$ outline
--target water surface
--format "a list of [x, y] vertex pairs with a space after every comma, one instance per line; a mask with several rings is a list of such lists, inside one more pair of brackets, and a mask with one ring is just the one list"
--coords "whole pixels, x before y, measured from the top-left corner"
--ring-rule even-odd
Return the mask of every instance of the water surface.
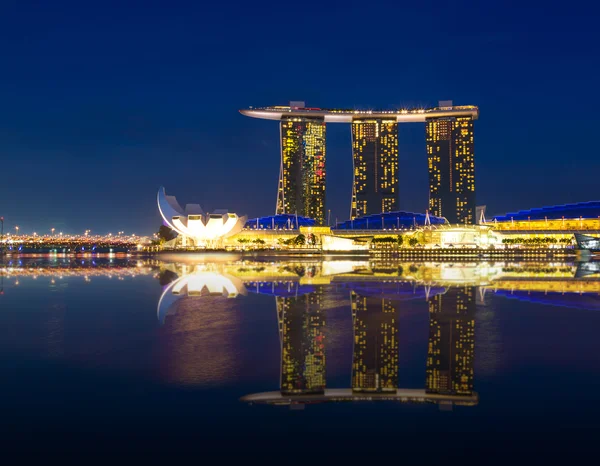
[[463, 455], [468, 447], [472, 455], [499, 453], [498, 435], [513, 434], [512, 443], [500, 450], [553, 456], [546, 442], [555, 435], [562, 440], [552, 447], [587, 452], [587, 436], [598, 432], [600, 410], [597, 392], [600, 385], [600, 273], [590, 264], [457, 264], [379, 263], [343, 261], [245, 262], [228, 258], [168, 258], [161, 260], [56, 257], [12, 260], [2, 264], [0, 306], [0, 359], [2, 378], [3, 439], [10, 446], [25, 444], [76, 450], [102, 444], [105, 450], [197, 451], [200, 459], [257, 452], [295, 457], [317, 451], [341, 461], [376, 454], [396, 458], [419, 453], [435, 438], [436, 450], [410, 458], [411, 463]]

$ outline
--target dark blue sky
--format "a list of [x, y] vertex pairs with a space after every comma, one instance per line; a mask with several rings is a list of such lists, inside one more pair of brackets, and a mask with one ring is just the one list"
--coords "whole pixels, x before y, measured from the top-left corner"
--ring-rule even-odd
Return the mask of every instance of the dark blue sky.
[[[592, 2], [523, 2], [511, 9], [496, 1], [342, 2], [90, 2], [3, 0], [0, 4], [0, 43], [3, 49], [0, 76], [0, 213], [6, 217], [6, 226], [41, 232], [50, 228], [74, 232], [88, 228], [100, 233], [123, 230], [140, 234], [153, 232], [161, 222], [154, 199], [161, 184], [182, 203], [199, 202], [205, 209], [226, 208], [250, 216], [271, 214], [274, 208], [279, 164], [278, 123], [242, 117], [239, 107], [287, 104], [289, 100], [305, 100], [308, 106], [376, 108], [417, 105], [434, 106], [439, 99], [480, 106], [480, 118], [475, 124], [477, 204], [486, 204], [490, 213], [552, 204], [598, 199], [599, 148], [596, 144], [600, 110], [597, 8]], [[423, 212], [428, 198], [424, 126], [417, 124], [400, 126], [400, 208]], [[348, 217], [352, 175], [349, 125], [328, 125], [328, 206], [340, 221]]]

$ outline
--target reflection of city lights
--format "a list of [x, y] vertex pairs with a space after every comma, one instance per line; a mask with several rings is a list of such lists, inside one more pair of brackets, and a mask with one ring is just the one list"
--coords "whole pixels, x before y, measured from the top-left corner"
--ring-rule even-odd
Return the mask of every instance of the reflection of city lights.
[[197, 297], [208, 295], [216, 295], [225, 296], [229, 298], [234, 298], [241, 293], [245, 293], [245, 288], [242, 281], [235, 277], [211, 271], [205, 271], [206, 265], [198, 265], [194, 268], [192, 273], [188, 272], [186, 266], [183, 267], [181, 272], [183, 276], [169, 284], [162, 294], [157, 307], [157, 315], [160, 322], [164, 322], [168, 309], [179, 299], [184, 296]]
[[[393, 292], [384, 297], [378, 287], [394, 281], [387, 279], [365, 281], [357, 274], [346, 282], [351, 290], [351, 303], [353, 326], [353, 348], [351, 389], [326, 389], [325, 360], [327, 338], [322, 332], [326, 319], [322, 303], [323, 287], [312, 287], [305, 293], [276, 297], [281, 347], [280, 391], [259, 393], [242, 397], [243, 401], [255, 403], [300, 405], [307, 403], [334, 401], [366, 401], [429, 402], [438, 403], [443, 410], [455, 405], [474, 406], [479, 402], [478, 394], [474, 391], [475, 313], [476, 286], [471, 284], [459, 287], [451, 287], [427, 299], [429, 307], [429, 337], [425, 371], [427, 375], [424, 388], [398, 388], [398, 340], [397, 315], [400, 310], [400, 302], [392, 298]], [[414, 282], [402, 283], [406, 294], [414, 294]]]

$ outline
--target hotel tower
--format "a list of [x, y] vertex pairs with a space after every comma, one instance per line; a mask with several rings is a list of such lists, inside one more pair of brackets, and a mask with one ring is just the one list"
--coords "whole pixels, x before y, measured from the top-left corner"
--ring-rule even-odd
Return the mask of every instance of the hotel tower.
[[457, 116], [450, 117], [428, 118], [426, 122], [426, 138], [429, 174], [429, 211], [436, 216], [445, 217], [451, 224], [476, 224], [476, 217], [474, 151], [473, 116]]
[[326, 197], [325, 186], [326, 179], [325, 162], [326, 153], [325, 144], [326, 128], [323, 118], [283, 117], [280, 124], [281, 140], [281, 161], [277, 201], [276, 214], [295, 214], [315, 219], [318, 225], [323, 225], [325, 221], [325, 201]]
[[452, 224], [475, 224], [474, 120], [478, 119], [479, 111], [476, 106], [454, 106], [451, 101], [441, 101], [438, 107], [427, 109], [365, 110], [308, 108], [301, 102], [292, 102], [287, 106], [252, 108], [239, 111], [244, 115], [256, 118], [280, 121], [281, 141], [281, 160], [276, 209], [277, 214], [295, 214], [315, 219], [318, 225], [324, 225], [326, 220], [326, 123], [346, 123], [351, 125], [353, 156], [353, 181], [350, 211], [350, 219], [398, 210], [399, 169], [398, 154], [398, 123], [425, 123], [427, 155], [429, 174], [429, 211], [436, 216], [445, 217]]
[[398, 210], [398, 126], [395, 119], [354, 119], [352, 123], [353, 169], [353, 186], [350, 219], [367, 215], [389, 212]]

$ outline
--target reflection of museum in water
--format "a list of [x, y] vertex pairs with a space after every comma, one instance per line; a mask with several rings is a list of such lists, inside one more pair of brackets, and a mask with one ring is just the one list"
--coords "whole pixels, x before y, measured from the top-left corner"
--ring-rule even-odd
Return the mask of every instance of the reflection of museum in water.
[[[474, 389], [475, 327], [477, 302], [484, 300], [487, 293], [572, 307], [599, 307], [600, 271], [596, 264], [536, 264], [491, 266], [487, 264], [403, 264], [383, 265], [357, 262], [335, 261], [334, 262], [256, 263], [245, 262], [217, 264], [165, 265], [162, 271], [163, 276], [170, 275], [172, 280], [166, 287], [158, 307], [158, 317], [163, 322], [173, 302], [183, 296], [221, 295], [232, 298], [249, 292], [272, 296], [275, 300], [281, 350], [280, 391], [249, 395], [242, 398], [245, 402], [293, 405], [331, 401], [387, 400], [438, 403], [441, 408], [477, 404], [478, 396]], [[423, 369], [423, 389], [399, 389], [399, 316], [408, 300], [426, 299], [429, 313], [429, 325], [426, 363]], [[327, 312], [323, 305], [327, 295], [334, 292], [347, 297], [347, 305], [352, 317], [352, 370], [350, 388], [327, 388]]]

